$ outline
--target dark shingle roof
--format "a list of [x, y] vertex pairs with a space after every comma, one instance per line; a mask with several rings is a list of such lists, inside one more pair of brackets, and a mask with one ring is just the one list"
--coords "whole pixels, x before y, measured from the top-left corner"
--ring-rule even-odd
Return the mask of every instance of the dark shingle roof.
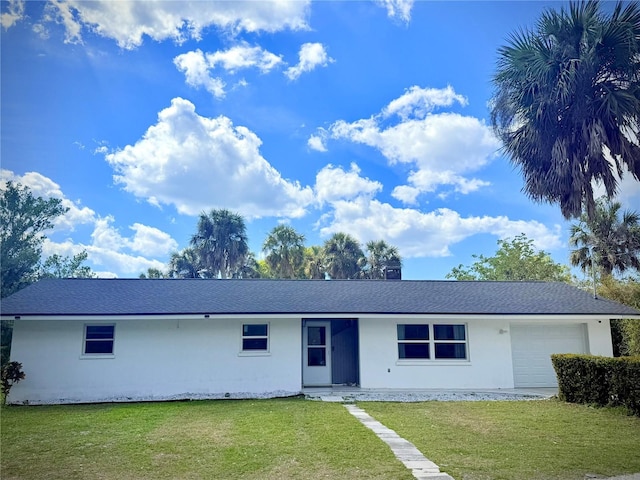
[[85, 315], [188, 314], [450, 314], [587, 314], [618, 316], [629, 315], [638, 316], [640, 312], [618, 303], [602, 299], [594, 299], [589, 293], [563, 283], [525, 282], [395, 281], [349, 280], [215, 280], [189, 279], [157, 280], [151, 279], [51, 279], [38, 282], [3, 300], [0, 309], [1, 315]]

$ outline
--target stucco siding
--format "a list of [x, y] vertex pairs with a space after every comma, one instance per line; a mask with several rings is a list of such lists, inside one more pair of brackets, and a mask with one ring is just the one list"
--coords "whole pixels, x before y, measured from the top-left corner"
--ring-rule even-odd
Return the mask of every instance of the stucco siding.
[[[430, 320], [404, 319], [400, 317], [392, 321], [388, 319], [369, 319], [360, 323], [360, 333], [361, 387], [366, 388], [426, 388], [462, 389], [469, 388], [513, 388], [513, 375], [511, 361], [510, 341], [508, 333], [508, 321], [487, 319], [465, 321], [429, 319]], [[398, 359], [397, 324], [419, 324], [422, 323], [440, 324], [463, 323], [467, 324], [468, 344], [468, 360], [444, 360], [406, 361]], [[501, 328], [505, 333], [500, 333]]]
[[[514, 377], [510, 328], [512, 324], [531, 323], [540, 325], [579, 324], [586, 324], [587, 345], [589, 353], [595, 355], [612, 356], [612, 345], [609, 321], [599, 320], [573, 320], [567, 317], [518, 320], [505, 317], [459, 320], [430, 318], [422, 320], [398, 317], [392, 320], [387, 318], [369, 319], [360, 322], [360, 368], [361, 388], [390, 388], [411, 389], [418, 388], [433, 389], [514, 388]], [[409, 361], [398, 359], [397, 324], [422, 324], [439, 324], [463, 323], [467, 325], [468, 346], [468, 361], [441, 360]]]
[[[96, 321], [84, 318], [59, 320], [16, 320], [11, 359], [22, 363], [27, 378], [14, 386], [8, 399], [10, 403], [69, 403], [212, 398], [293, 395], [302, 390], [302, 319], [297, 317], [263, 319], [221, 318], [193, 318], [187, 319], [125, 319]], [[514, 388], [511, 331], [512, 325], [525, 324], [545, 325], [584, 324], [588, 352], [595, 355], [612, 356], [609, 320], [538, 317], [519, 319], [505, 316], [457, 319], [451, 316], [369, 317], [358, 319], [358, 363], [360, 387], [370, 389], [463, 389]], [[431, 360], [402, 360], [398, 358], [398, 324], [466, 324], [467, 360], [437, 360], [431, 356]], [[114, 354], [110, 356], [83, 356], [84, 325], [115, 324]], [[269, 323], [269, 352], [242, 352], [242, 323]]]
[[[155, 319], [108, 322], [95, 322], [87, 320], [41, 321], [15, 321], [11, 359], [22, 363], [27, 378], [13, 387], [9, 399], [10, 403], [64, 403], [141, 400], [162, 400], [178, 398], [213, 398], [226, 395], [239, 396], [246, 394], [295, 394], [301, 390], [301, 336], [299, 324], [288, 319], [270, 319], [269, 353], [250, 355], [241, 352], [241, 329], [243, 323], [266, 323], [262, 321], [236, 319], [168, 320]], [[115, 324], [114, 355], [110, 358], [82, 356], [84, 324]]]
[[613, 356], [613, 349], [611, 333], [610, 320], [593, 320], [588, 322], [587, 323], [587, 337], [589, 348], [589, 353], [593, 355], [608, 356]]

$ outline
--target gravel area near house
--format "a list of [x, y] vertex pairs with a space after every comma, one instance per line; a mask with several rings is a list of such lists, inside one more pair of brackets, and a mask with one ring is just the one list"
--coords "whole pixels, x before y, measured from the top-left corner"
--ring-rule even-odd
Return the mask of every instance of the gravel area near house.
[[338, 402], [362, 401], [365, 402], [413, 402], [436, 401], [511, 401], [534, 400], [543, 400], [549, 397], [543, 395], [520, 393], [496, 392], [420, 392], [413, 391], [409, 392], [357, 392], [326, 394], [307, 394], [306, 397], [311, 400], [318, 400]]

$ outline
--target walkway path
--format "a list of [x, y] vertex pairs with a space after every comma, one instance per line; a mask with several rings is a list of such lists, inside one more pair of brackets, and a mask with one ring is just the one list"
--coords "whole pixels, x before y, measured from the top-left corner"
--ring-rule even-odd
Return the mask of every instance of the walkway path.
[[371, 430], [383, 441], [389, 446], [394, 454], [407, 468], [411, 470], [414, 477], [419, 480], [454, 480], [451, 476], [440, 471], [438, 465], [426, 458], [412, 443], [398, 435], [395, 431], [388, 428], [373, 418], [362, 409], [352, 404], [344, 404], [345, 408], [362, 423]]

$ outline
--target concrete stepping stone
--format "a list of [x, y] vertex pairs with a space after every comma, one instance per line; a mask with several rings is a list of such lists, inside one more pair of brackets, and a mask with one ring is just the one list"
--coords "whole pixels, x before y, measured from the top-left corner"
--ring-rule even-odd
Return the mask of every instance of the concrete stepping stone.
[[419, 480], [455, 480], [449, 475], [440, 471], [438, 465], [428, 459], [409, 441], [401, 437], [394, 431], [373, 418], [362, 409], [352, 404], [344, 404], [345, 408], [355, 417], [368, 428], [372, 430], [378, 437], [388, 445], [394, 454], [412, 473], [414, 477]]

